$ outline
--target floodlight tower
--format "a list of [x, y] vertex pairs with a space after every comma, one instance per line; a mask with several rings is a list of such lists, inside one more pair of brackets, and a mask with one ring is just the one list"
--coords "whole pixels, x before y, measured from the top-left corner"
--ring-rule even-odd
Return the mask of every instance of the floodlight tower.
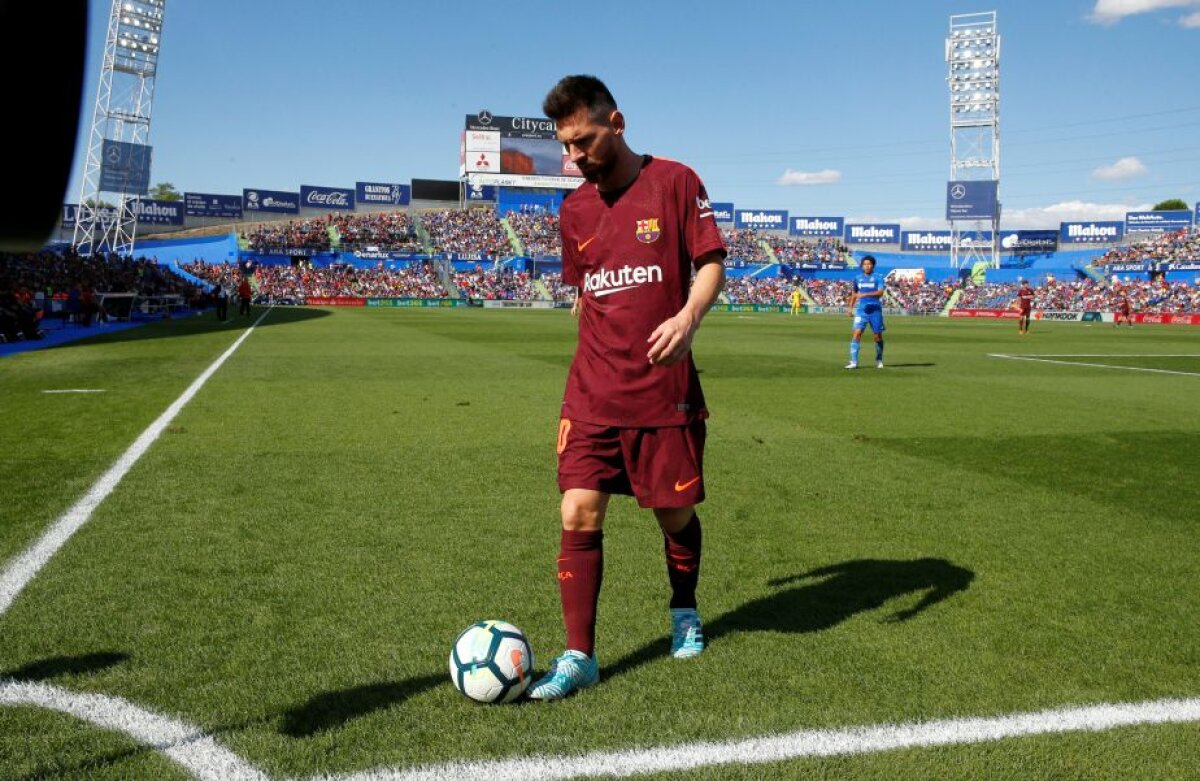
[[[149, 135], [161, 36], [166, 0], [113, 0], [81, 186], [73, 242], [74, 249], [85, 254], [100, 250], [129, 255], [133, 253], [137, 225], [135, 203], [148, 192], [150, 168]], [[114, 208], [111, 212], [102, 208], [102, 194], [110, 194]]]
[[[999, 91], [1000, 39], [995, 11], [950, 16], [950, 33], [945, 43], [950, 103], [950, 142], [951, 158], [947, 216], [951, 223], [951, 259], [954, 267], [973, 266], [982, 260], [994, 268], [999, 266], [999, 234], [1000, 206], [998, 196], [1000, 173], [1000, 95]], [[955, 181], [967, 183], [955, 191], [971, 190], [994, 193], [990, 205], [972, 211], [972, 219], [954, 219], [949, 208]], [[990, 228], [990, 242], [986, 233]]]

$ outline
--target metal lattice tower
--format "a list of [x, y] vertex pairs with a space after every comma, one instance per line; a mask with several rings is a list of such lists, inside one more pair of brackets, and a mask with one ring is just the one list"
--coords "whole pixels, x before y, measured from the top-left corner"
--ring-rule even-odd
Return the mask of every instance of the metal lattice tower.
[[[148, 143], [162, 28], [166, 0], [113, 0], [81, 186], [73, 242], [74, 249], [85, 254], [103, 250], [130, 256], [133, 252], [137, 223], [134, 205], [145, 192], [129, 192], [136, 187], [115, 185], [102, 179], [103, 156], [111, 141], [143, 146]], [[111, 211], [100, 207], [102, 200], [109, 200], [115, 208]]]
[[[951, 15], [950, 32], [945, 44], [950, 104], [950, 179], [993, 181], [1000, 185], [1000, 131], [999, 94], [1000, 39], [995, 11], [980, 13]], [[954, 267], [973, 266], [982, 260], [994, 268], [999, 267], [999, 208], [991, 220], [951, 220], [951, 260]], [[990, 242], [985, 236], [990, 229]]]

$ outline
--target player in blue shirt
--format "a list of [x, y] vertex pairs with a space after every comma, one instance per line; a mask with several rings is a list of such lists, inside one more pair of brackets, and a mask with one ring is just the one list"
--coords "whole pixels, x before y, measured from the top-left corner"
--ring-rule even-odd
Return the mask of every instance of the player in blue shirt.
[[857, 369], [861, 338], [864, 330], [869, 325], [874, 335], [876, 358], [876, 368], [883, 368], [883, 333], [884, 329], [882, 299], [885, 286], [884, 278], [874, 273], [876, 261], [873, 256], [867, 255], [861, 261], [861, 274], [857, 275], [853, 281], [853, 291], [848, 307], [853, 318], [853, 334], [850, 346], [850, 362], [846, 365], [845, 369]]

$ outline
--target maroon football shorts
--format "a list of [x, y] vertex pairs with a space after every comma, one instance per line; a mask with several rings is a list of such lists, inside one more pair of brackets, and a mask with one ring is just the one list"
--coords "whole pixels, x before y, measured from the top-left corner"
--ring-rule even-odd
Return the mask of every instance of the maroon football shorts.
[[670, 509], [698, 504], [705, 499], [702, 465], [706, 431], [705, 420], [699, 419], [685, 426], [653, 428], [618, 428], [562, 419], [559, 426], [558, 445], [558, 483], [560, 491], [576, 488], [634, 496], [642, 508]]

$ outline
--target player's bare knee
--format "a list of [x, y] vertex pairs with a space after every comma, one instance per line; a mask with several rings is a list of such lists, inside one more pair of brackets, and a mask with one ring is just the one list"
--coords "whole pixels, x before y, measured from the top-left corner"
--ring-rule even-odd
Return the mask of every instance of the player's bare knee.
[[592, 531], [602, 528], [605, 515], [607, 502], [594, 496], [579, 495], [569, 491], [563, 495], [561, 506], [562, 527], [566, 531]]
[[694, 514], [694, 505], [680, 508], [658, 508], [653, 511], [660, 528], [665, 532], [671, 534], [677, 533], [687, 526]]

